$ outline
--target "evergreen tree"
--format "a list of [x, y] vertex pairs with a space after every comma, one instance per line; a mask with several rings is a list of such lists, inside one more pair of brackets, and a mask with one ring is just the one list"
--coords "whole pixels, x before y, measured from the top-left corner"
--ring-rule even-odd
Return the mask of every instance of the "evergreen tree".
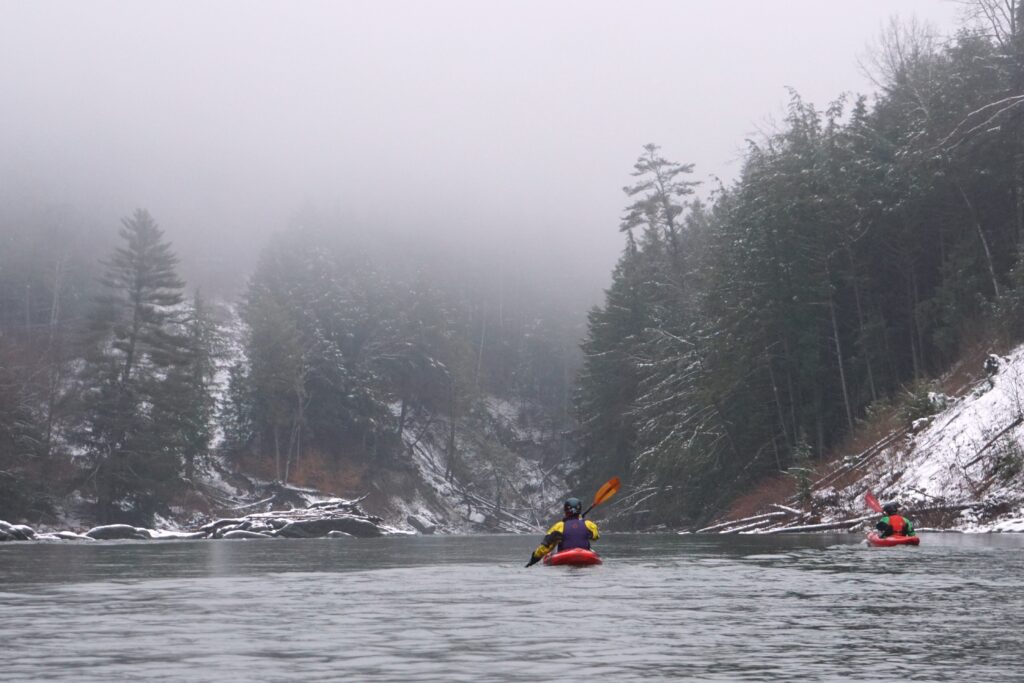
[[142, 521], [167, 503], [180, 484], [181, 464], [176, 443], [167, 440], [166, 419], [178, 415], [177, 382], [168, 379], [190, 362], [187, 339], [182, 332], [181, 308], [183, 283], [175, 273], [176, 258], [150, 213], [138, 209], [130, 218], [124, 219], [120, 234], [125, 242], [106, 263], [105, 290], [91, 321], [89, 347], [80, 376], [83, 428], [78, 436], [90, 459], [98, 498], [98, 515], [102, 521]]

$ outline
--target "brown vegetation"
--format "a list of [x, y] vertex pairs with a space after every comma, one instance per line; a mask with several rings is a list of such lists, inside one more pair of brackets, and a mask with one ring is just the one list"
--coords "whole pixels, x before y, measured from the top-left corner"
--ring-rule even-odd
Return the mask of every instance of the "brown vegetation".
[[298, 462], [292, 465], [290, 473], [290, 483], [300, 486], [314, 488], [324, 492], [342, 496], [358, 492], [363, 488], [366, 465], [347, 462], [339, 462], [337, 458], [325, 455], [318, 450], [306, 450]]

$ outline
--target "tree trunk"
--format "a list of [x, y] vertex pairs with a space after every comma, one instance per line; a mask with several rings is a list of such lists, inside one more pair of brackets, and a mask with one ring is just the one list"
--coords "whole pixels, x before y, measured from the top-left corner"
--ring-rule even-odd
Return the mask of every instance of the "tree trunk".
[[456, 438], [455, 393], [454, 382], [449, 375], [449, 433], [446, 448], [446, 461], [444, 477], [446, 481], [451, 481], [454, 473], [454, 467]]
[[404, 396], [401, 400], [401, 405], [397, 431], [397, 435], [399, 442], [401, 442], [403, 435], [407, 414], [407, 410], [408, 402]]
[[[780, 426], [787, 449], [790, 448], [790, 441], [787, 428], [785, 422], [784, 412], [780, 397], [779, 392], [772, 365], [772, 359], [766, 346], [765, 352], [768, 371], [774, 398], [777, 409]], [[778, 461], [777, 448], [776, 450], [776, 457]]]
[[790, 414], [792, 426], [792, 431], [794, 442], [798, 437], [800, 431], [796, 413], [797, 397], [795, 393], [792, 378], [792, 370], [793, 365], [787, 339], [783, 336], [783, 346], [786, 362], [786, 373], [787, 387], [790, 399]]
[[835, 347], [839, 369], [839, 373], [845, 410], [849, 429], [852, 433], [854, 427], [844, 367], [844, 359], [841, 346], [834, 300], [830, 282], [829, 287], [829, 307], [833, 332]]
[[275, 474], [277, 481], [281, 482], [281, 473], [282, 469], [281, 462], [281, 455], [279, 431], [279, 425], [275, 422], [273, 426], [273, 434], [275, 454]]
[[486, 310], [484, 310], [482, 314], [480, 340], [479, 345], [477, 362], [475, 374], [475, 387], [479, 390], [480, 382], [480, 376], [482, 369], [482, 359], [486, 335], [486, 326], [487, 322], [486, 315]]
[[920, 379], [922, 374], [921, 361], [919, 357], [918, 335], [917, 331], [919, 327], [917, 322], [916, 287], [916, 276], [910, 267], [907, 283], [907, 297], [908, 311], [910, 323], [909, 337], [914, 380]]
[[961, 184], [958, 180], [954, 179], [954, 183], [967, 208], [972, 220], [973, 224], [983, 248], [994, 294], [997, 299], [1000, 295], [1000, 290], [995, 270], [989, 245], [973, 203], [971, 202]]
[[858, 331], [861, 342], [859, 346], [864, 356], [867, 375], [872, 401], [877, 401], [878, 397], [874, 377], [870, 349], [867, 343], [867, 337], [865, 329], [866, 321], [862, 305], [859, 282], [857, 276], [852, 250], [847, 244], [846, 250], [850, 266], [851, 278], [858, 320]]
[[52, 448], [52, 440], [54, 424], [54, 417], [59, 389], [62, 381], [61, 364], [61, 351], [57, 346], [58, 335], [60, 324], [60, 295], [62, 288], [65, 259], [65, 255], [61, 254], [57, 258], [54, 269], [53, 295], [52, 295], [47, 347], [48, 376], [45, 427], [43, 450], [44, 457], [48, 463]]

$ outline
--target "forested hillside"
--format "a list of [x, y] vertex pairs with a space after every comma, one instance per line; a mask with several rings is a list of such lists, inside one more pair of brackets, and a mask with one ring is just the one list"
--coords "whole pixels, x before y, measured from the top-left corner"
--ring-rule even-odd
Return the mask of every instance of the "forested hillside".
[[[624, 246], [602, 303], [587, 315], [579, 273], [544, 261], [558, 252], [541, 243], [523, 263], [476, 223], [443, 237], [445, 217], [399, 230], [363, 207], [343, 207], [326, 218], [315, 210], [294, 211], [273, 238], [238, 246], [238, 252], [202, 253], [201, 239], [177, 249], [174, 226], [142, 209], [123, 217], [90, 208], [0, 188], [0, 518], [44, 522], [72, 510], [84, 520], [146, 522], [153, 517], [210, 508], [209, 481], [239, 472], [255, 482], [316, 487], [352, 497], [374, 491], [377, 503], [445, 496], [471, 520], [480, 506], [539, 522], [571, 473], [581, 497], [615, 474], [626, 484], [613, 507], [622, 526], [684, 525], [713, 515], [756, 482], [780, 472], [806, 472], [872, 416], [887, 412], [969, 351], [1003, 352], [1024, 335], [1024, 7], [1016, 0], [975, 0], [959, 33], [943, 40], [914, 23], [891, 25], [866, 63], [878, 87], [871, 96], [842, 94], [824, 108], [791, 91], [784, 117], [747, 142], [738, 179], [713, 187], [697, 182], [694, 166], [652, 144], [640, 148], [620, 223]], [[487, 204], [489, 217], [503, 212], [498, 195], [466, 192], [443, 200]], [[400, 185], [362, 179], [405, 208]], [[535, 217], [556, 200], [539, 199]], [[572, 253], [589, 254], [581, 238]], [[254, 265], [240, 255], [260, 252]]]
[[[154, 515], [178, 516], [211, 509], [207, 479], [225, 477], [225, 468], [257, 481], [306, 486], [351, 495], [385, 489], [397, 499], [420, 497], [425, 484], [417, 480], [414, 450], [430, 446], [431, 465], [439, 458], [448, 497], [474, 495], [498, 506], [534, 492], [503, 472], [517, 467], [516, 447], [546, 472], [563, 472], [570, 415], [569, 393], [582, 317], [566, 316], [557, 303], [524, 296], [517, 283], [474, 275], [459, 265], [445, 272], [425, 259], [411, 263], [351, 239], [352, 232], [329, 224], [287, 228], [267, 245], [238, 302], [189, 293], [170, 239], [144, 209], [124, 219], [119, 233], [83, 222], [70, 224], [37, 207], [9, 220], [0, 257], [0, 517], [46, 523], [59, 515], [71, 520], [150, 523]], [[522, 444], [500, 429], [525, 430], [533, 436]]]
[[1024, 333], [1024, 272], [1020, 260], [1024, 223], [1024, 8], [1018, 3], [978, 2], [976, 19], [944, 43], [914, 24], [887, 30], [870, 66], [880, 89], [874, 98], [841, 96], [822, 110], [792, 92], [787, 114], [774, 132], [748, 143], [741, 176], [732, 186], [714, 189], [709, 203], [692, 199], [691, 167], [665, 159], [657, 146], [648, 145], [637, 162], [622, 227], [626, 242], [604, 304], [591, 312], [578, 395], [586, 482], [594, 486], [608, 470], [628, 474], [635, 496], [627, 524], [678, 523], [706, 518], [748, 485], [773, 472], [801, 470], [823, 457], [862, 421], [947, 367], [968, 348], [1004, 349]]

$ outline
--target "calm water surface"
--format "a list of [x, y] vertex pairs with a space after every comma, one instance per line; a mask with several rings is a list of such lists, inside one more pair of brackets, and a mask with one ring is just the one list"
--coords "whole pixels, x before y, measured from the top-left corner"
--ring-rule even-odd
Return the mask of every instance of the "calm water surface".
[[266, 680], [435, 681], [666, 680], [895, 680], [1024, 681], [1024, 536], [927, 534], [919, 548], [872, 549], [850, 535], [762, 536], [607, 535], [600, 544], [607, 563], [595, 568], [522, 567], [539, 538], [510, 536], [354, 539], [0, 544], [0, 680]]

